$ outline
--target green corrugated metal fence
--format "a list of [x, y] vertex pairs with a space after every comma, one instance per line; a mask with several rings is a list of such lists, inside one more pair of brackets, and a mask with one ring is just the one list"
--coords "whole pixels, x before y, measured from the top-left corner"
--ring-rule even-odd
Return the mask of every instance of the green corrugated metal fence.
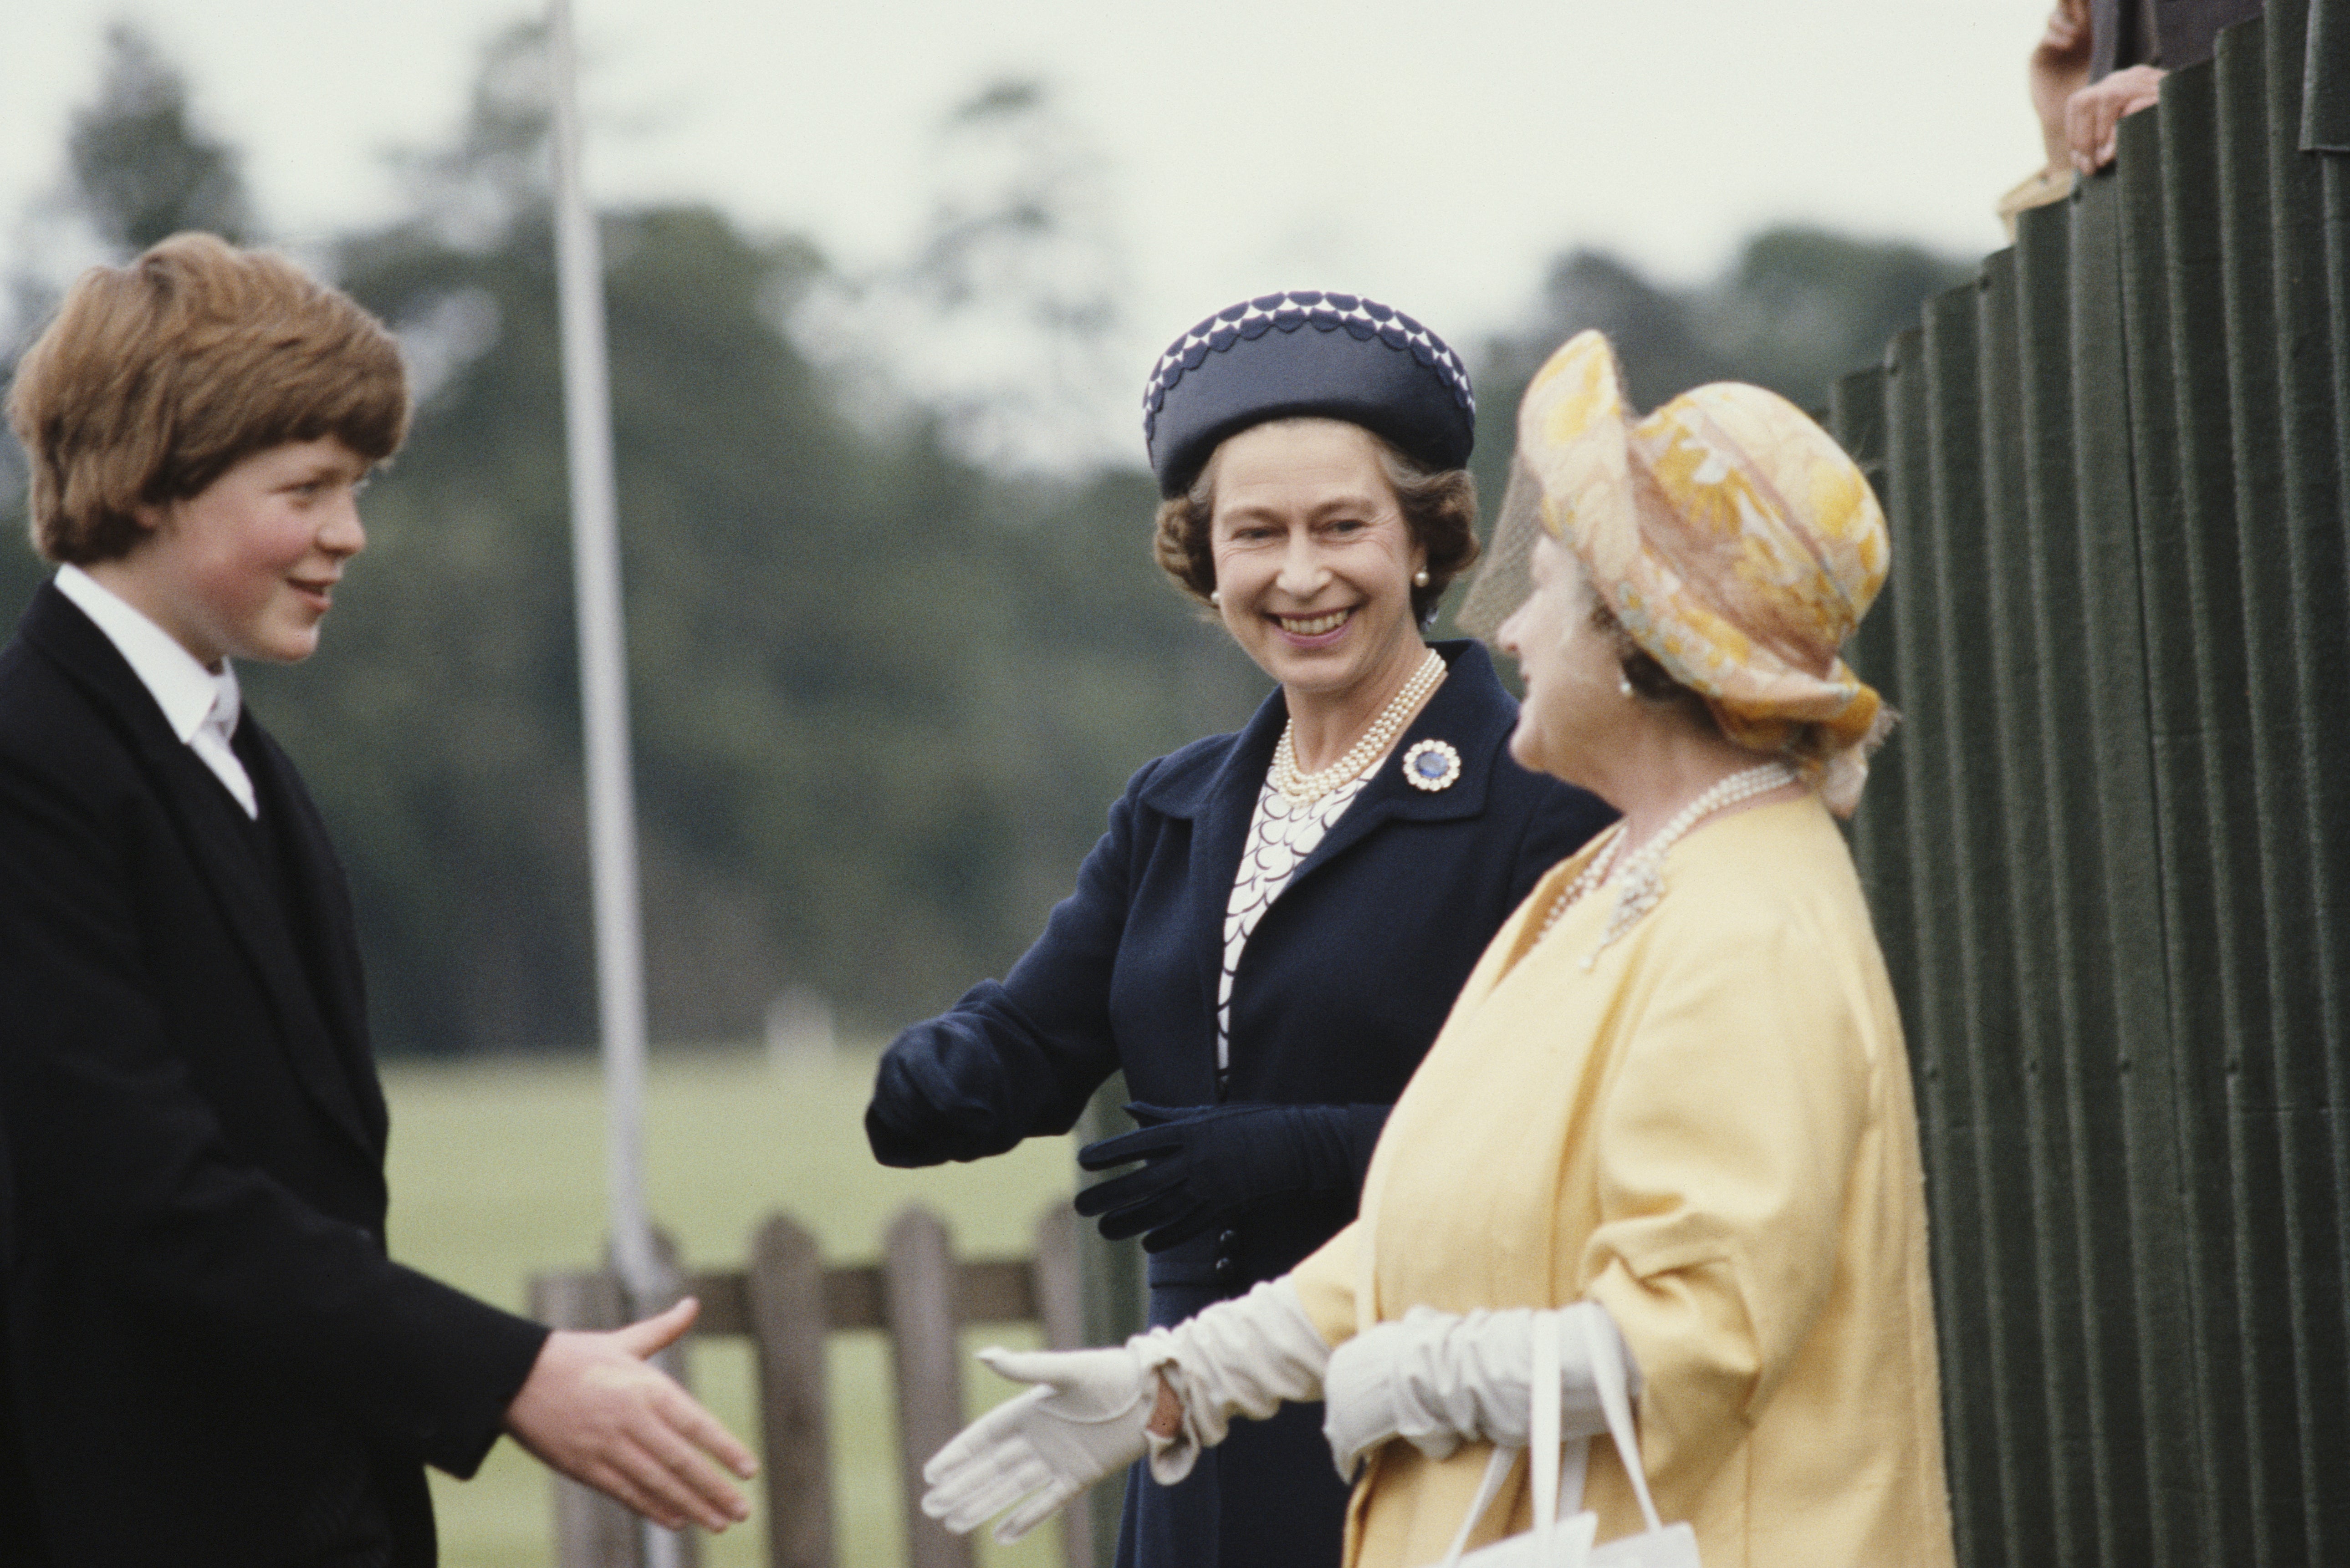
[[1895, 576], [1853, 655], [1905, 715], [1853, 832], [1911, 1035], [1929, 1170], [1952, 1492], [1964, 1564], [2340, 1566], [2350, 1563], [2350, 566], [2343, 537], [2350, 474], [2350, 0], [2272, 0], [2266, 18], [2224, 35], [2215, 61], [2170, 75], [2159, 108], [2124, 121], [2116, 171], [2022, 219], [2018, 240], [1835, 393], [1835, 428], [1879, 483], [1895, 534]]

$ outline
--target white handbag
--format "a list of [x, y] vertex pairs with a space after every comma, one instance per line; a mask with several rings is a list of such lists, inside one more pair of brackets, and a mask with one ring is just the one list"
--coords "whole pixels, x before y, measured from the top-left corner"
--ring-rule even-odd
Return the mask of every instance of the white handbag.
[[[1497, 1445], [1487, 1465], [1481, 1487], [1440, 1568], [1701, 1568], [1694, 1534], [1689, 1523], [1663, 1526], [1653, 1503], [1638, 1446], [1621, 1362], [1615, 1345], [1605, 1342], [1592, 1324], [1584, 1322], [1594, 1379], [1613, 1440], [1636, 1492], [1647, 1527], [1642, 1532], [1595, 1546], [1597, 1515], [1581, 1508], [1588, 1452], [1587, 1438], [1562, 1445], [1560, 1314], [1542, 1313], [1534, 1320], [1529, 1452], [1534, 1508], [1534, 1528], [1464, 1554], [1468, 1539], [1503, 1487], [1520, 1450]], [[1559, 1519], [1563, 1490], [1571, 1518]]]

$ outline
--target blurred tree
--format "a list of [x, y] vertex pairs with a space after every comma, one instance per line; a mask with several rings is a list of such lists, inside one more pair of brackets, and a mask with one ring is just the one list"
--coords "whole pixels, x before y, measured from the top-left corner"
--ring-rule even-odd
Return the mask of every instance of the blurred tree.
[[[988, 179], [943, 182], [938, 217], [896, 280], [928, 302], [904, 317], [966, 358], [983, 320], [1014, 369], [879, 421], [843, 410], [858, 353], [899, 352], [884, 336], [853, 341], [819, 366], [790, 328], [856, 293], [804, 242], [754, 240], [712, 210], [680, 206], [608, 215], [603, 225], [653, 1027], [659, 1039], [744, 1038], [786, 987], [830, 997], [851, 1031], [885, 1028], [933, 1010], [1015, 958], [1069, 882], [1127, 774], [1155, 753], [1243, 720], [1266, 684], [1217, 628], [1192, 616], [1149, 564], [1153, 486], [1139, 470], [1040, 463], [968, 422], [1035, 414], [1007, 389], [1098, 335], [1121, 292], [1083, 152], [1030, 86], [1004, 83], [951, 118], [943, 142]], [[338, 279], [400, 334], [419, 400], [413, 439], [368, 497], [369, 538], [317, 656], [298, 671], [245, 670], [255, 709], [298, 757], [337, 832], [359, 904], [380, 1038], [387, 1047], [450, 1051], [585, 1042], [593, 1032], [587, 875], [540, 38], [522, 27], [488, 49], [465, 121], [446, 147], [406, 159], [408, 210], [336, 249]], [[1721, 281], [1681, 292], [1594, 252], [1562, 259], [1534, 322], [1492, 343], [1480, 371], [1487, 483], [1498, 487], [1519, 387], [1550, 348], [1581, 325], [1612, 331], [1644, 407], [1696, 380], [1737, 374], [1817, 404], [1828, 377], [1868, 358], [1956, 268], [1909, 248], [1785, 229], [1758, 236]], [[233, 153], [192, 130], [179, 76], [134, 35], [116, 35], [100, 94], [75, 122], [76, 202], [120, 249], [193, 221], [240, 233], [246, 220]], [[41, 568], [24, 550], [0, 552], [0, 613], [20, 605]], [[1092, 393], [1126, 419], [1123, 384]]]
[[1644, 412], [1694, 384], [1732, 379], [1769, 387], [1809, 410], [1825, 409], [1834, 379], [1879, 358], [1889, 336], [1915, 321], [1923, 299], [1971, 275], [1973, 265], [1905, 243], [1867, 241], [1798, 224], [1767, 229], [1749, 241], [1721, 275], [1695, 288], [1676, 290], [1652, 283], [1627, 262], [1603, 252], [1582, 249], [1558, 258], [1550, 272], [1534, 321], [1489, 341], [1477, 370], [1480, 412], [1479, 475], [1490, 503], [1497, 504], [1512, 449], [1517, 401], [1534, 370], [1567, 337], [1590, 327], [1608, 332], [1624, 368], [1628, 397]]
[[[241, 243], [249, 237], [250, 204], [234, 150], [196, 128], [184, 79], [142, 32], [125, 22], [108, 29], [99, 82], [93, 99], [72, 114], [67, 149], [70, 177], [65, 188], [44, 199], [28, 216], [23, 251], [7, 269], [5, 313], [0, 315], [0, 383], [5, 382], [16, 355], [55, 308], [62, 281], [53, 271], [52, 253], [83, 251], [94, 238], [100, 259], [127, 257], [174, 232], [203, 228]], [[14, 614], [47, 571], [27, 550], [0, 548], [0, 613]], [[12, 437], [0, 436], [0, 517], [20, 518], [26, 475], [23, 452]]]
[[932, 208], [908, 259], [858, 280], [836, 279], [809, 299], [798, 320], [838, 365], [889, 369], [898, 393], [934, 416], [952, 451], [995, 470], [1066, 473], [1130, 459], [1134, 422], [1128, 369], [1111, 352], [1126, 280], [1102, 157], [1083, 128], [1060, 112], [1048, 88], [1031, 78], [1007, 78], [988, 84], [943, 119], [932, 143]]
[[[1140, 475], [1014, 486], [964, 461], [934, 418], [873, 430], [842, 417], [832, 387], [779, 327], [831, 274], [806, 244], [754, 243], [710, 210], [676, 207], [606, 218], [607, 292], [643, 857], [650, 1000], [659, 1037], [743, 1038], [785, 986], [815, 989], [868, 1028], [930, 1011], [1016, 955], [1067, 885], [1126, 774], [1154, 753], [1246, 714], [1253, 673], [1156, 581], [1146, 546], [1154, 495]], [[455, 1048], [587, 1039], [592, 1006], [559, 382], [534, 34], [522, 30], [493, 47], [468, 126], [449, 151], [409, 161], [415, 211], [341, 251], [342, 284], [400, 331], [420, 389], [415, 434], [368, 500], [371, 540], [319, 655], [297, 673], [252, 672], [255, 703], [302, 761], [343, 844], [366, 929], [380, 1026], [387, 1041]]]
[[108, 32], [103, 76], [97, 100], [75, 115], [68, 145], [71, 169], [83, 213], [101, 241], [125, 254], [136, 254], [175, 232], [202, 229], [244, 244], [251, 230], [250, 206], [234, 151], [192, 124], [185, 81], [144, 34], [128, 23], [116, 23]]
[[1808, 226], [1782, 226], [1764, 231], [1747, 243], [1725, 280], [1714, 286], [1699, 304], [1706, 335], [1738, 378], [1773, 388], [1807, 409], [1825, 409], [1835, 379], [1879, 359], [1893, 334], [1916, 323], [1926, 297], [1973, 277], [1979, 265], [1899, 242], [1871, 242]]

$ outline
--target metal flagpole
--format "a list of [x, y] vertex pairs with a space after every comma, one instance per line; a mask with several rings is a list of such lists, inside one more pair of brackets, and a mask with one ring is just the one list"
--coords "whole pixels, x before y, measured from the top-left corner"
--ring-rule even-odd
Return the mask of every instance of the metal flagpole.
[[[569, 489], [572, 518], [601, 1046], [608, 1115], [608, 1176], [614, 1260], [632, 1315], [664, 1303], [665, 1273], [653, 1247], [643, 1198], [641, 1127], [647, 1052], [642, 952], [600, 247], [582, 189], [575, 38], [568, 0], [549, 0], [556, 193], [555, 218]], [[681, 1560], [681, 1538], [648, 1524], [643, 1534], [648, 1568], [673, 1568]]]

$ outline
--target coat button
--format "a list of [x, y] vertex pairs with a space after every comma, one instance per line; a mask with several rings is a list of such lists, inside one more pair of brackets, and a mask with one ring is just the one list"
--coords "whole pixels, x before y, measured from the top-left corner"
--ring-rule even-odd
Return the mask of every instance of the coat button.
[[1213, 1266], [1213, 1272], [1220, 1283], [1228, 1282], [1236, 1271], [1236, 1264], [1233, 1259], [1229, 1256], [1219, 1256]]
[[1239, 1239], [1236, 1231], [1228, 1229], [1222, 1231], [1218, 1238], [1218, 1247], [1221, 1252], [1228, 1252], [1235, 1246]]

